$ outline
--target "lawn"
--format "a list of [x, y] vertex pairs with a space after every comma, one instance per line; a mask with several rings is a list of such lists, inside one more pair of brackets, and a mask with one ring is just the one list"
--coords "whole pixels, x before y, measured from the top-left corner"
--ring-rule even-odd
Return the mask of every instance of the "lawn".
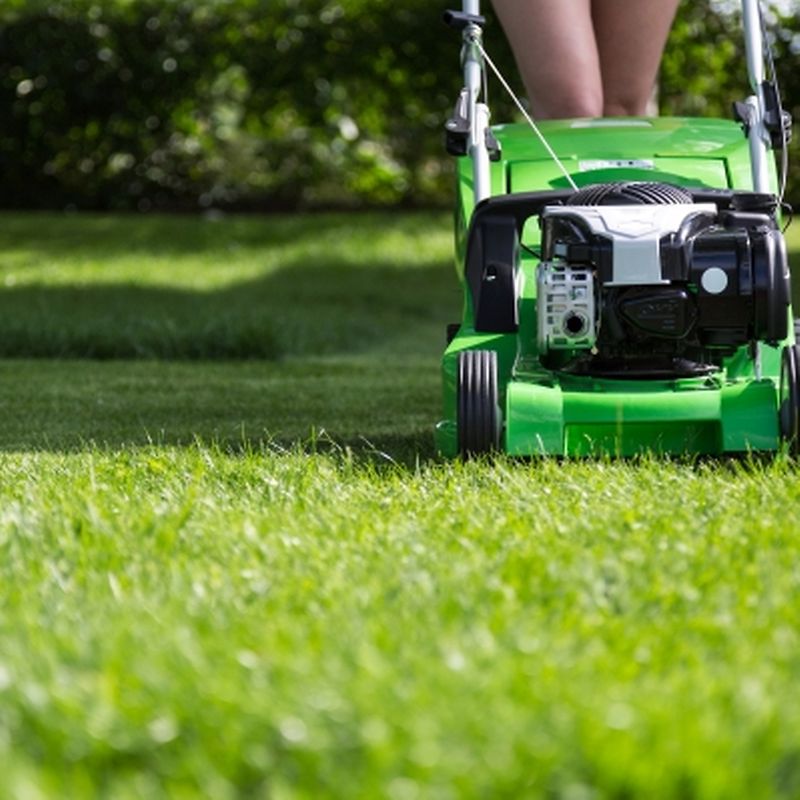
[[438, 359], [443, 349], [445, 324], [460, 315], [460, 296], [451, 262], [452, 242], [446, 214], [239, 219], [212, 222], [190, 218], [0, 216], [0, 359], [0, 392], [12, 418], [0, 432], [0, 449], [75, 448], [91, 440], [101, 447], [149, 443], [186, 444], [198, 439], [227, 446], [276, 440], [284, 444], [303, 441], [324, 431], [342, 445], [379, 441], [405, 456], [432, 455], [432, 423], [439, 414]]
[[[0, 215], [0, 392], [5, 424], [0, 427], [0, 784], [1, 797], [424, 798], [796, 798], [800, 793], [800, 470], [782, 455], [773, 461], [442, 463], [434, 459], [430, 429], [438, 414], [438, 363], [446, 323], [459, 316], [447, 215], [394, 214], [222, 219]], [[800, 251], [800, 227], [790, 241]]]

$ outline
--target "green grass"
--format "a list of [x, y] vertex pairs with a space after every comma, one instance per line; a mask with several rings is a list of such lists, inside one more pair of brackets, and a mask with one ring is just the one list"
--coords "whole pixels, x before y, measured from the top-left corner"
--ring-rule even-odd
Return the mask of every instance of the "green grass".
[[111, 447], [151, 442], [185, 444], [197, 439], [233, 446], [259, 441], [298, 442], [322, 431], [342, 444], [380, 443], [405, 459], [432, 455], [431, 423], [439, 416], [439, 357], [443, 348], [445, 323], [460, 317], [460, 296], [452, 264], [452, 239], [446, 214], [382, 215], [244, 218], [210, 222], [195, 218], [3, 216], [0, 225], [0, 345], [0, 375], [0, 402], [7, 411], [7, 424], [0, 427], [0, 449], [79, 447], [88, 440]]
[[272, 360], [295, 356], [382, 352], [386, 355], [418, 354], [440, 338], [442, 303], [459, 308], [453, 270], [441, 269], [452, 246], [445, 215], [387, 215], [278, 217], [262, 221], [242, 217], [215, 223], [192, 218], [74, 218], [46, 215], [35, 217], [3, 216], [0, 234], [0, 357], [223, 359], [257, 358]]
[[[0, 272], [6, 283], [0, 339], [18, 334], [0, 367], [0, 759], [0, 797], [424, 798], [793, 798], [800, 795], [800, 470], [790, 461], [623, 462], [439, 463], [431, 458], [430, 428], [438, 413], [438, 366], [444, 323], [459, 315], [446, 216], [404, 215], [222, 220], [0, 216]], [[253, 344], [262, 330], [272, 336], [269, 352]]]

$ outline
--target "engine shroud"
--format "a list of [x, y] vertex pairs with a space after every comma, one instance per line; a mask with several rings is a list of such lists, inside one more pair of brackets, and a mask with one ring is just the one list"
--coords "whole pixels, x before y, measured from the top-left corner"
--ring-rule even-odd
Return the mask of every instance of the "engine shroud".
[[[635, 377], [702, 374], [720, 367], [724, 358], [746, 343], [762, 341], [773, 345], [787, 337], [791, 290], [785, 242], [776, 222], [774, 199], [750, 192], [692, 191], [667, 184], [633, 183], [595, 185], [565, 196], [562, 192], [549, 203], [545, 192], [529, 199], [529, 210], [535, 210], [542, 230], [541, 260], [537, 268], [537, 324], [539, 357], [545, 367], [587, 374]], [[508, 217], [493, 215], [476, 224], [488, 253], [518, 253], [518, 236], [527, 215], [517, 206]], [[481, 304], [481, 274], [472, 269], [478, 331], [495, 303]], [[516, 230], [516, 239], [502, 248], [497, 241], [499, 231]], [[495, 261], [490, 267], [494, 291], [499, 266]], [[506, 314], [506, 330], [515, 330], [516, 320]], [[512, 271], [506, 270], [506, 283], [513, 286]]]
[[[722, 358], [749, 341], [764, 341], [774, 344], [786, 337], [790, 295], [789, 274], [784, 241], [771, 214], [719, 209], [712, 203], [674, 202], [668, 204], [583, 206], [573, 201], [564, 206], [547, 206], [542, 213], [542, 261], [537, 270], [540, 275], [560, 271], [568, 282], [571, 274], [593, 275], [595, 336], [563, 345], [539, 336], [540, 354], [547, 365], [550, 353], [560, 349], [581, 350], [567, 367], [575, 371], [594, 373], [624, 372], [700, 372], [719, 365]], [[552, 319], [554, 313], [547, 292], [538, 294], [538, 319]], [[576, 312], [568, 303], [553, 324], [565, 326]]]

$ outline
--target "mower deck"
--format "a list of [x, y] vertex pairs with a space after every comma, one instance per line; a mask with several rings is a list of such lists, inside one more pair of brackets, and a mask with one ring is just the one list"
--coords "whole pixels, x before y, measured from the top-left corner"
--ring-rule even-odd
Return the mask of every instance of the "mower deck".
[[[524, 247], [519, 273], [518, 331], [505, 333], [476, 332], [472, 297], [465, 275], [468, 225], [473, 213], [471, 162], [460, 158], [456, 212], [457, 270], [464, 289], [463, 319], [443, 356], [444, 414], [436, 429], [436, 448], [447, 457], [471, 451], [459, 431], [459, 387], [466, 379], [479, 385], [479, 407], [468, 411], [488, 430], [496, 431], [497, 449], [514, 456], [577, 456], [598, 455], [627, 456], [647, 452], [666, 454], [712, 454], [777, 450], [781, 443], [779, 419], [782, 345], [793, 343], [793, 335], [779, 346], [760, 345], [758, 376], [752, 351], [744, 345], [721, 368], [706, 375], [676, 378], [611, 378], [576, 374], [543, 366], [537, 346], [537, 250], [541, 240], [535, 217], [526, 223], [521, 240]], [[651, 120], [602, 119], [543, 123], [541, 129], [579, 186], [619, 180], [660, 181], [689, 188], [752, 189], [748, 145], [738, 124], [722, 120], [664, 118]], [[529, 129], [510, 124], [492, 129], [502, 148], [502, 160], [492, 164], [491, 180], [494, 195], [566, 188], [566, 181]]]

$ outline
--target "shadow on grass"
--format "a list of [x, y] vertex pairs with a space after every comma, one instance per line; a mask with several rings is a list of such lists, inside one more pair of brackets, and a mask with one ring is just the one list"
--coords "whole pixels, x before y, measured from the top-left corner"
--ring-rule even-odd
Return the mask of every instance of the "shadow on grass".
[[81, 286], [27, 286], [0, 291], [0, 358], [179, 359], [278, 359], [290, 356], [346, 354], [380, 350], [386, 352], [429, 352], [431, 342], [441, 342], [445, 323], [452, 317], [459, 297], [450, 269], [438, 262], [407, 269], [400, 267], [358, 267], [341, 260], [314, 266], [292, 262], [260, 279], [209, 292], [161, 287], [94, 283]]
[[386, 359], [368, 355], [327, 358], [292, 358], [280, 363], [258, 361], [210, 362], [46, 360], [0, 361], [0, 406], [4, 411], [0, 434], [0, 451], [79, 451], [90, 445], [111, 449], [152, 445], [187, 446], [199, 442], [229, 450], [308, 447], [314, 443], [322, 449], [350, 447], [366, 456], [405, 462], [433, 455], [432, 428], [439, 415], [440, 385], [438, 354], [411, 356]]
[[[349, 447], [369, 458], [408, 460], [432, 455], [432, 427], [439, 415], [439, 365], [446, 323], [459, 316], [460, 292], [449, 264], [407, 250], [425, 242], [428, 231], [441, 231], [442, 217], [376, 215], [269, 218], [232, 218], [217, 226], [194, 218], [78, 217], [73, 224], [62, 216], [4, 216], [0, 232], [0, 253], [9, 251], [9, 272], [42, 276], [43, 285], [7, 286], [0, 294], [0, 358], [1, 450], [76, 451], [91, 444], [104, 447], [214, 443], [226, 449], [307, 446], [312, 437], [325, 430], [329, 446]], [[197, 268], [225, 269], [228, 243], [244, 249], [255, 265], [281, 264], [261, 277], [208, 291], [159, 286], [149, 258], [169, 266], [169, 256], [203, 255]], [[136, 259], [141, 252], [145, 284], [98, 283], [91, 279], [117, 258]], [[59, 269], [63, 259], [68, 274], [88, 274], [90, 282], [65, 285], [50, 281], [49, 263]], [[183, 276], [193, 259], [179, 261]], [[374, 245], [378, 233], [390, 237]], [[232, 273], [241, 269], [241, 255]]]

